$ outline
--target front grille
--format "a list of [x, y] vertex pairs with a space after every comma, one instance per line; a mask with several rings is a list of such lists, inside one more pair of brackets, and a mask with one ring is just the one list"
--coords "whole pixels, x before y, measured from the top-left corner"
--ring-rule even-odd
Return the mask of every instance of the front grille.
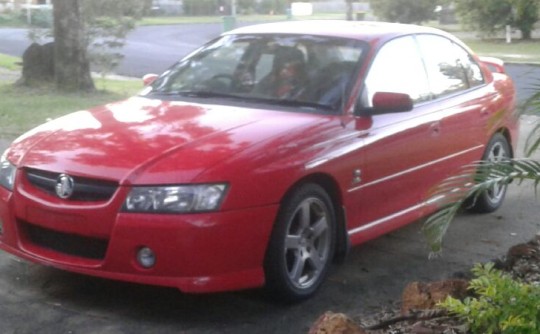
[[[116, 182], [72, 176], [74, 183], [74, 189], [73, 193], [69, 198], [69, 200], [85, 201], [105, 201], [111, 198], [118, 186]], [[56, 196], [55, 190], [59, 173], [55, 173], [33, 169], [26, 169], [25, 173], [28, 182], [37, 188], [50, 194]]]
[[47, 249], [53, 250], [57, 252], [73, 256], [96, 260], [102, 260], [105, 256], [108, 244], [108, 240], [99, 238], [89, 237], [55, 231], [34, 225], [23, 221], [18, 221], [28, 239], [34, 244]]

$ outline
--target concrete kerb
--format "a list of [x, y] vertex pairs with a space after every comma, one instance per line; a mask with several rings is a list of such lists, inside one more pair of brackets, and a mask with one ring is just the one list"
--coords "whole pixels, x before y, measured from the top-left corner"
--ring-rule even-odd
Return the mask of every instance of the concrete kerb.
[[[0, 82], [3, 81], [10, 82], [14, 82], [20, 78], [21, 76], [21, 72], [19, 71], [15, 71], [0, 67]], [[138, 78], [125, 76], [114, 74], [109, 74], [105, 75], [106, 80], [107, 79], [116, 80], [122, 81], [123, 80], [141, 80], [141, 78]], [[91, 76], [95, 79], [102, 78], [102, 75], [98, 73], [93, 72]]]
[[0, 82], [3, 81], [15, 82], [19, 77], [20, 79], [20, 72], [11, 70], [1, 67], [0, 68]]

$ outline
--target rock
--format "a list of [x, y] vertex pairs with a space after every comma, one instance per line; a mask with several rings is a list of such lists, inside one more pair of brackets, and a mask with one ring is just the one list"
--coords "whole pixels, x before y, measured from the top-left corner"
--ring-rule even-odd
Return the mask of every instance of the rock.
[[24, 52], [22, 58], [23, 60], [22, 77], [19, 81], [19, 84], [26, 85], [30, 85], [37, 82], [51, 82], [54, 78], [54, 45], [52, 42], [42, 45], [33, 42]]
[[540, 255], [538, 251], [538, 239], [531, 241], [527, 243], [520, 244], [513, 246], [508, 250], [504, 264], [506, 270], [511, 270], [515, 263], [522, 259], [532, 259], [536, 261], [540, 261]]
[[340, 313], [327, 312], [319, 317], [315, 324], [310, 328], [309, 334], [367, 334], [367, 332], [359, 326], [352, 320], [344, 314]]
[[423, 324], [423, 322], [415, 322], [411, 327], [411, 334], [436, 334], [440, 333], [440, 329], [438, 332], [433, 329], [428, 327]]
[[538, 256], [537, 244], [533, 241], [531, 241], [531, 242], [523, 244], [519, 244], [514, 246], [509, 249], [507, 254], [507, 258], [511, 258], [536, 257]]
[[437, 303], [443, 301], [448, 296], [461, 299], [467, 296], [468, 281], [461, 279], [451, 279], [442, 281], [430, 283], [413, 282], [407, 285], [402, 294], [402, 303], [401, 312], [403, 315], [407, 314], [412, 310], [427, 309], [431, 309], [435, 307]]

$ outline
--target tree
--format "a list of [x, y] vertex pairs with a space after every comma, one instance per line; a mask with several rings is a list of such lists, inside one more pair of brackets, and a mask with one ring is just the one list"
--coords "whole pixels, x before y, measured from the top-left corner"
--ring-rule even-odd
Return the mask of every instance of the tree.
[[353, 20], [353, 0], [346, 0], [346, 19], [350, 21]]
[[504, 29], [506, 25], [512, 25], [518, 28], [521, 32], [523, 39], [530, 39], [532, 30], [534, 25], [538, 19], [538, 0], [485, 0], [481, 1], [475, 0], [455, 0], [457, 14], [465, 25], [487, 36], [491, 36]]
[[432, 19], [434, 16], [434, 12], [437, 5], [437, 1], [429, 0], [370, 0], [370, 5], [376, 15], [381, 18], [390, 22], [409, 23], [420, 23]]
[[462, 23], [466, 26], [487, 36], [493, 35], [510, 23], [512, 8], [508, 0], [485, 0], [481, 1], [475, 0], [456, 0], [456, 13], [460, 18]]
[[224, 7], [228, 6], [228, 1], [221, 2], [218, 0], [184, 0], [183, 5], [184, 13], [188, 15], [215, 15], [220, 14], [219, 9], [220, 7], [220, 3], [225, 3]]
[[148, 0], [83, 0], [83, 16], [86, 28], [85, 39], [91, 64], [93, 69], [104, 74], [109, 72], [118, 65], [123, 57], [121, 50], [125, 44], [125, 40], [128, 33], [135, 28], [136, 20], [140, 19], [145, 11], [148, 9]]
[[[124, 44], [127, 33], [135, 27], [135, 21], [140, 18], [151, 6], [151, 0], [53, 0], [53, 32], [41, 30], [38, 35], [32, 30], [30, 38], [35, 42], [43, 37], [54, 37], [53, 75], [55, 83], [58, 89], [65, 91], [93, 91], [95, 87], [90, 72], [91, 65], [94, 70], [104, 73], [111, 71], [117, 65], [123, 56], [120, 51]], [[39, 45], [33, 45], [33, 52], [29, 58], [38, 60], [30, 65], [25, 60], [23, 68], [23, 77], [18, 83], [25, 84], [31, 84], [35, 82], [34, 77], [39, 79], [39, 75], [29, 75], [29, 68], [33, 73], [36, 66], [49, 66], [48, 48], [39, 48]], [[48, 61], [39, 61], [44, 59]]]
[[85, 35], [84, 22], [81, 16], [80, 0], [53, 0], [54, 36], [54, 63], [55, 83], [60, 90], [69, 91], [93, 91], [95, 88], [90, 72], [90, 62], [88, 58], [84, 35]]
[[538, 0], [510, 0], [513, 7], [513, 12], [512, 25], [516, 26], [521, 32], [522, 38], [527, 40], [531, 38], [531, 33], [534, 27], [534, 24], [538, 21], [539, 17], [539, 5]]

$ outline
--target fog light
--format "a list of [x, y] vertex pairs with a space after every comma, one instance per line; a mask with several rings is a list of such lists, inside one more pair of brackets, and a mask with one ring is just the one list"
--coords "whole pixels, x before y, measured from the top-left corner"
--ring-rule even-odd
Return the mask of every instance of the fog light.
[[149, 248], [147, 247], [142, 247], [137, 253], [137, 260], [138, 264], [142, 266], [144, 268], [150, 268], [154, 266], [156, 261], [155, 255], [153, 251]]

